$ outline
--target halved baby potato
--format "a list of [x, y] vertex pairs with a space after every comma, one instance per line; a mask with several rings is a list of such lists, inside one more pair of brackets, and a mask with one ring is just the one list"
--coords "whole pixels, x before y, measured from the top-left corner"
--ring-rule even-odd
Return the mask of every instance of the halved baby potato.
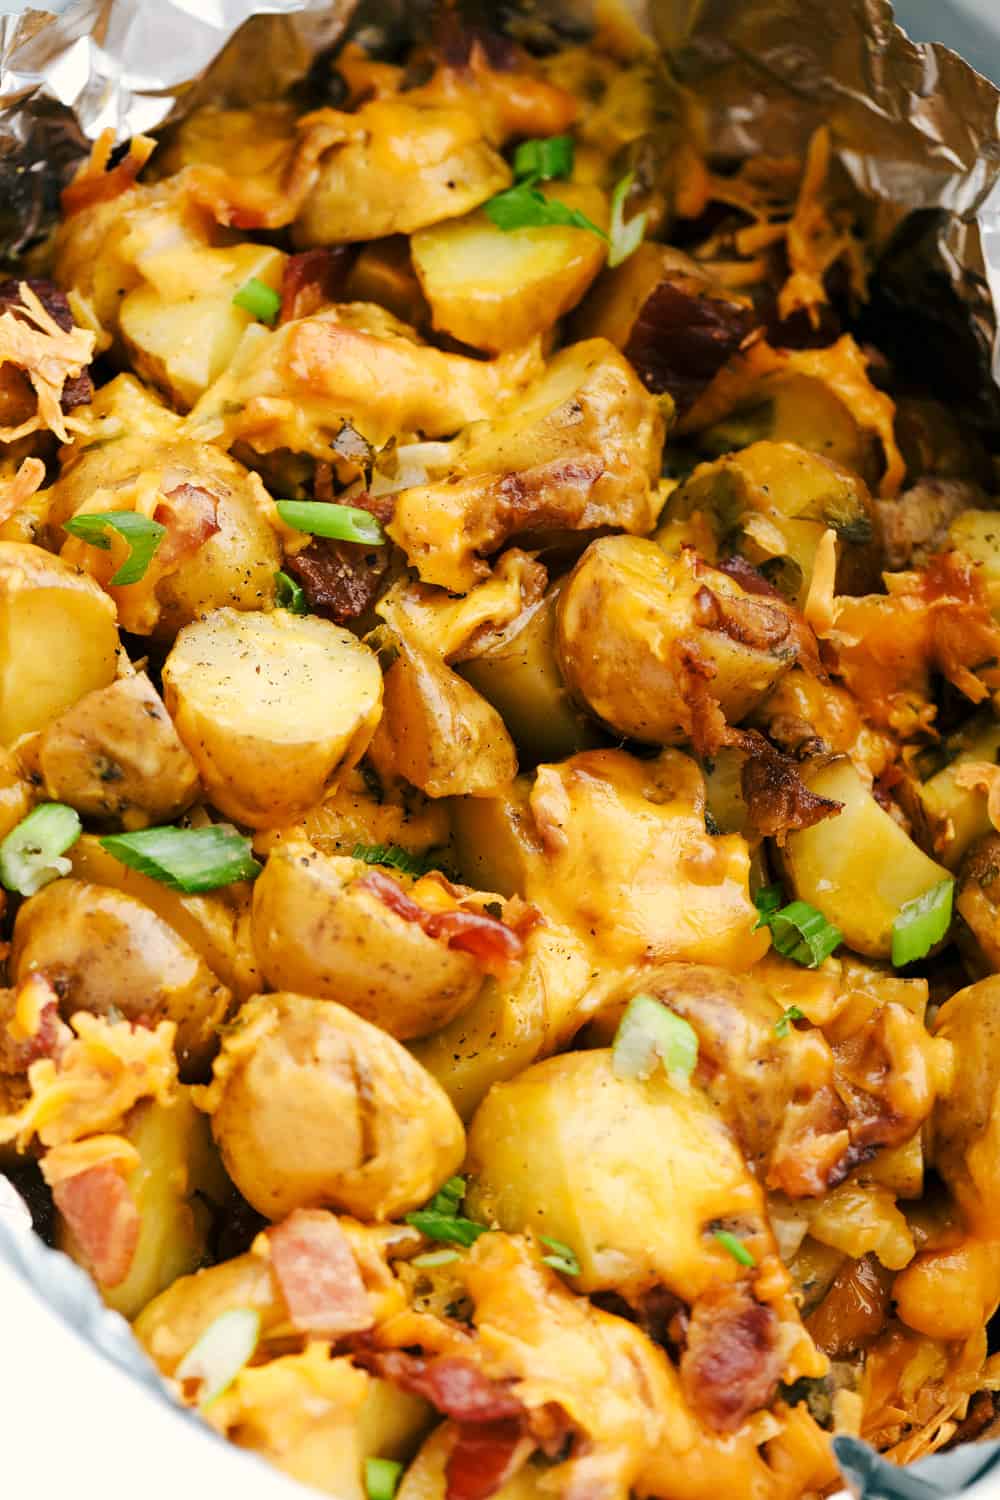
[[108, 686], [116, 678], [118, 637], [114, 604], [97, 583], [50, 553], [29, 543], [0, 542], [0, 744], [9, 745], [22, 735], [42, 728], [90, 691]]
[[[496, 352], [517, 347], [549, 329], [580, 300], [604, 264], [607, 243], [588, 229], [550, 225], [503, 231], [481, 210], [463, 218], [433, 225], [413, 234], [411, 244], [414, 268], [431, 308], [433, 327], [477, 348]], [[545, 195], [583, 213], [601, 229], [607, 226], [607, 204], [603, 193], [595, 187], [560, 182], [543, 185]]]
[[164, 697], [179, 734], [196, 763], [210, 801], [227, 816], [252, 827], [272, 827], [287, 822], [320, 801], [341, 774], [360, 758], [373, 734], [381, 712], [382, 676], [376, 657], [347, 631], [315, 616], [298, 617], [288, 612], [244, 613], [224, 607], [182, 629], [163, 669]]
[[811, 827], [788, 835], [781, 856], [783, 871], [795, 897], [811, 904], [840, 929], [847, 946], [872, 958], [889, 958], [892, 946], [892, 926], [903, 905], [948, 879], [948, 871], [925, 854], [881, 806], [849, 759], [839, 758], [815, 770], [803, 770], [803, 779], [811, 792], [843, 803], [842, 812]]

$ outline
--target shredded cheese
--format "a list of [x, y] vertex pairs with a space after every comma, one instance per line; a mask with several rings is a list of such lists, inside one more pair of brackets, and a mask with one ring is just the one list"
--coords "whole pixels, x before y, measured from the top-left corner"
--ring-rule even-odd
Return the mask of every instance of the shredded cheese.
[[26, 282], [19, 285], [21, 304], [17, 311], [9, 309], [0, 314], [0, 363], [11, 363], [25, 372], [37, 396], [37, 412], [17, 427], [0, 428], [0, 441], [10, 443], [37, 431], [50, 430], [65, 444], [71, 439], [60, 404], [65, 382], [79, 376], [94, 355], [95, 334], [75, 326], [68, 331], [61, 328]]

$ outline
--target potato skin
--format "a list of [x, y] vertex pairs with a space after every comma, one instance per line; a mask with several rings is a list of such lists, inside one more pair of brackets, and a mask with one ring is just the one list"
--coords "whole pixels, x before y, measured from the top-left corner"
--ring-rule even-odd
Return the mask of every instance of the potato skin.
[[86, 695], [50, 725], [41, 736], [35, 753], [47, 798], [69, 804], [86, 817], [115, 821], [129, 830], [169, 822], [193, 802], [199, 789], [196, 766], [180, 741], [163, 704], [145, 673], [136, 673]]
[[931, 1124], [931, 1160], [959, 1203], [971, 1226], [988, 1238], [995, 1239], [1000, 1228], [1000, 1153], [997, 1148], [995, 1121], [1000, 1100], [1000, 976], [994, 975], [957, 992], [942, 1006], [935, 1023], [935, 1035], [952, 1043], [954, 1070], [951, 1090], [936, 1102]]
[[704, 680], [728, 721], [736, 724], [755, 708], [796, 659], [797, 648], [791, 620], [780, 601], [752, 596], [725, 574], [702, 563], [689, 551], [668, 559], [653, 541], [620, 535], [602, 538], [590, 544], [561, 591], [558, 610], [557, 647], [562, 673], [574, 697], [614, 730], [646, 743], [677, 744], [692, 739], [699, 693], [704, 697]]
[[94, 581], [54, 555], [26, 542], [0, 542], [0, 744], [9, 745], [23, 734], [40, 729], [90, 691], [107, 686], [115, 679], [119, 646], [114, 604]]
[[464, 1154], [464, 1129], [442, 1089], [398, 1042], [336, 1002], [283, 992], [253, 998], [239, 1011], [238, 1025], [224, 1037], [212, 1087], [201, 1096], [229, 1174], [251, 1204], [273, 1221], [299, 1207], [328, 1206], [367, 1221], [396, 1218], [424, 1203], [458, 1169]]
[[58, 990], [65, 1019], [82, 1010], [105, 1016], [115, 1007], [128, 1021], [174, 1021], [177, 1026], [176, 1048], [181, 1076], [189, 1080], [202, 1075], [216, 1046], [217, 1026], [228, 1009], [231, 996], [196, 952], [148, 906], [122, 892], [66, 877], [51, 883], [21, 905], [15, 923], [10, 963], [15, 985], [40, 970]]
[[[276, 847], [253, 889], [253, 936], [263, 976], [270, 986], [336, 1001], [401, 1041], [426, 1035], [447, 1024], [473, 1001], [482, 984], [482, 972], [470, 955], [451, 949], [387, 907], [373, 892], [358, 884], [370, 867], [352, 858], [326, 856], [305, 842]], [[412, 883], [397, 874], [393, 877], [406, 888]]]
[[315, 616], [297, 617], [282, 609], [269, 614], [246, 614], [222, 608], [182, 629], [163, 669], [164, 698], [179, 735], [195, 761], [209, 799], [227, 816], [252, 827], [274, 827], [303, 814], [333, 787], [339, 775], [355, 763], [367, 746], [381, 713], [382, 678], [376, 657], [347, 631]]

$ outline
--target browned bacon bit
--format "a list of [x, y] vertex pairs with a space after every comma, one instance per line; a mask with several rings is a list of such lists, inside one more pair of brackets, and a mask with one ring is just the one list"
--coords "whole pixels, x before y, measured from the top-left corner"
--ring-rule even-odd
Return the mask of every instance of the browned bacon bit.
[[308, 316], [343, 298], [346, 274], [353, 256], [353, 247], [341, 245], [335, 247], [315, 249], [291, 256], [284, 266], [281, 291], [280, 324]]
[[220, 529], [217, 516], [217, 499], [209, 491], [190, 483], [182, 483], [162, 496], [154, 511], [153, 519], [167, 527], [167, 532], [155, 556], [157, 569], [161, 574], [172, 570], [183, 560], [192, 555]]
[[445, 1467], [446, 1490], [444, 1500], [488, 1500], [522, 1467], [536, 1447], [534, 1440], [524, 1434], [522, 1421], [516, 1418], [478, 1424], [460, 1424]]
[[[20, 1039], [12, 1035], [10, 1024], [0, 1026], [0, 1074], [24, 1074], [31, 1064], [42, 1057], [58, 1057], [69, 1034], [60, 1021], [58, 998], [54, 996], [39, 1009], [36, 1028], [30, 1036]], [[32, 976], [33, 980], [42, 976]]]
[[429, 912], [410, 897], [395, 880], [378, 870], [370, 870], [357, 882], [359, 886], [370, 890], [388, 907], [406, 921], [417, 923], [429, 937], [444, 941], [448, 947], [470, 953], [486, 973], [504, 975], [511, 964], [519, 960], [523, 952], [523, 944], [520, 937], [502, 921], [487, 914], [456, 909], [434, 913]]
[[814, 793], [803, 783], [799, 764], [776, 749], [763, 735], [751, 730], [734, 730], [729, 732], [727, 741], [748, 753], [741, 772], [742, 791], [752, 822], [761, 835], [783, 841], [787, 833], [807, 828], [842, 811], [841, 803]]
[[125, 1279], [131, 1266], [141, 1227], [140, 1213], [127, 1183], [115, 1166], [104, 1163], [55, 1183], [52, 1189], [53, 1199], [92, 1267], [96, 1278], [104, 1287], [115, 1287]]
[[657, 394], [669, 393], [681, 414], [688, 409], [744, 341], [758, 319], [751, 308], [729, 300], [707, 296], [693, 277], [662, 281], [645, 300], [632, 329], [624, 352], [649, 390]]
[[739, 554], [732, 554], [715, 564], [716, 569], [730, 577], [741, 586], [746, 593], [779, 599], [783, 598], [780, 593], [753, 564]]
[[770, 1404], [782, 1370], [782, 1357], [779, 1346], [779, 1320], [774, 1310], [756, 1301], [745, 1284], [714, 1285], [692, 1308], [686, 1348], [680, 1360], [680, 1377], [689, 1402], [710, 1428], [724, 1433], [736, 1430], [749, 1414]]
[[95, 144], [90, 158], [62, 192], [61, 199], [63, 213], [66, 217], [95, 204], [112, 200], [134, 185], [139, 173], [155, 147], [155, 143], [150, 137], [138, 136], [132, 138], [125, 153], [113, 167], [109, 165], [115, 146], [113, 128], [103, 132]]
[[426, 1399], [441, 1413], [461, 1423], [496, 1423], [521, 1420], [526, 1416], [525, 1408], [509, 1387], [485, 1374], [470, 1361], [453, 1355], [429, 1359], [400, 1350], [361, 1349], [355, 1352], [353, 1359], [364, 1368], [402, 1389]]
[[695, 620], [705, 629], [722, 633], [732, 640], [756, 650], [770, 651], [788, 641], [791, 630], [791, 622], [785, 610], [777, 601], [773, 604], [760, 597], [741, 599], [715, 593], [704, 585], [697, 590], [694, 599]]
[[304, 550], [286, 559], [284, 568], [301, 582], [311, 611], [337, 624], [345, 624], [362, 616], [377, 599], [389, 562], [387, 547], [364, 549], [356, 544], [339, 542], [324, 538], [315, 538]]
[[370, 1300], [349, 1241], [332, 1212], [298, 1209], [268, 1231], [271, 1266], [295, 1329], [315, 1337], [335, 1340], [347, 1334], [364, 1331], [374, 1324]]

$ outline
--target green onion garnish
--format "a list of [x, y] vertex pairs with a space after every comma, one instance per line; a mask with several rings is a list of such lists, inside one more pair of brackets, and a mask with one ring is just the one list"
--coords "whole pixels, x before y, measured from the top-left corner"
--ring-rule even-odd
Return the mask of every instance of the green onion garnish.
[[639, 994], [631, 1000], [618, 1027], [613, 1044], [613, 1071], [619, 1077], [633, 1077], [643, 1080], [650, 1078], [661, 1061], [669, 1076], [676, 1081], [688, 1082], [693, 1072], [698, 1059], [698, 1037], [689, 1023], [671, 1011], [649, 994]]
[[771, 932], [773, 945], [778, 953], [806, 967], [817, 968], [842, 942], [842, 933], [814, 907], [804, 901], [794, 901], [785, 906], [780, 905], [782, 897], [780, 886], [768, 886], [756, 893], [755, 902], [760, 914], [754, 930], [767, 925]]
[[198, 1379], [201, 1383], [198, 1401], [199, 1408], [205, 1408], [226, 1390], [255, 1352], [260, 1334], [261, 1317], [257, 1310], [248, 1308], [233, 1308], [222, 1313], [211, 1322], [181, 1361], [175, 1372], [175, 1379], [181, 1383]]
[[9, 832], [0, 844], [0, 881], [6, 889], [29, 897], [48, 883], [71, 872], [71, 861], [62, 857], [81, 835], [81, 821], [76, 811], [70, 807], [59, 803], [48, 803], [37, 807]]
[[611, 201], [609, 267], [615, 267], [628, 258], [638, 247], [644, 237], [648, 216], [646, 211], [639, 213], [626, 223], [623, 218], [625, 202], [634, 181], [635, 172], [630, 172], [618, 182], [613, 192]]
[[427, 1207], [436, 1212], [448, 1214], [457, 1214], [463, 1203], [466, 1191], [466, 1179], [460, 1175], [455, 1175], [447, 1180], [430, 1201]]
[[492, 222], [505, 233], [521, 228], [555, 226], [573, 227], [589, 231], [606, 240], [608, 236], [579, 210], [572, 209], [560, 201], [548, 198], [529, 182], [524, 182], [496, 195], [482, 206]]
[[393, 1500], [397, 1488], [403, 1471], [403, 1464], [392, 1460], [377, 1458], [367, 1458], [365, 1462], [365, 1486], [368, 1500]]
[[539, 1235], [540, 1243], [549, 1248], [553, 1253], [542, 1257], [543, 1263], [564, 1274], [574, 1276], [579, 1275], [581, 1269], [579, 1261], [574, 1251], [568, 1245], [553, 1238]]
[[427, 1252], [413, 1258], [409, 1263], [417, 1268], [434, 1268], [457, 1261], [461, 1258], [458, 1251], [443, 1249], [438, 1251]]
[[89, 544], [105, 551], [110, 550], [111, 543], [106, 531], [113, 530], [123, 537], [129, 545], [129, 555], [110, 580], [111, 586], [125, 586], [139, 582], [143, 577], [166, 532], [164, 525], [137, 512], [121, 511], [117, 512], [78, 514], [65, 523], [65, 530]]
[[462, 1205], [466, 1190], [465, 1177], [453, 1176], [438, 1191], [423, 1209], [405, 1215], [405, 1221], [419, 1230], [429, 1239], [470, 1247], [487, 1230], [486, 1226], [459, 1215], [458, 1211]]
[[252, 856], [250, 839], [228, 826], [212, 825], [200, 828], [185, 829], [169, 826], [107, 836], [100, 839], [101, 845], [122, 863], [147, 875], [174, 889], [190, 894], [211, 890], [243, 880], [256, 878], [262, 867]]
[[279, 514], [286, 524], [297, 530], [328, 538], [367, 545], [380, 545], [385, 539], [380, 522], [369, 512], [360, 508], [325, 502], [280, 500], [275, 503]]
[[279, 293], [256, 277], [251, 277], [234, 295], [232, 299], [233, 304], [249, 314], [257, 320], [270, 326], [274, 325], [280, 312], [282, 299]]
[[394, 845], [368, 845], [357, 843], [352, 850], [352, 857], [368, 864], [390, 867], [416, 878], [426, 873], [429, 867], [426, 860], [421, 856]]
[[301, 585], [288, 574], [283, 571], [278, 571], [274, 574], [276, 590], [276, 601], [279, 607], [287, 610], [295, 615], [305, 615], [309, 613], [308, 604], [304, 590]]
[[754, 1256], [738, 1237], [729, 1231], [725, 1230], [715, 1230], [714, 1237], [724, 1247], [741, 1266], [752, 1267], [756, 1265]]
[[569, 177], [572, 171], [574, 160], [574, 142], [570, 134], [545, 138], [534, 138], [521, 142], [515, 151], [513, 168], [515, 179], [549, 180]]
[[782, 1038], [789, 1034], [792, 1022], [804, 1018], [804, 1014], [799, 1007], [793, 1005], [786, 1008], [774, 1025], [774, 1032], [777, 1037]]
[[951, 923], [955, 881], [946, 878], [921, 895], [903, 904], [892, 928], [892, 941], [891, 958], [893, 966], [901, 967], [924, 957], [946, 934]]

